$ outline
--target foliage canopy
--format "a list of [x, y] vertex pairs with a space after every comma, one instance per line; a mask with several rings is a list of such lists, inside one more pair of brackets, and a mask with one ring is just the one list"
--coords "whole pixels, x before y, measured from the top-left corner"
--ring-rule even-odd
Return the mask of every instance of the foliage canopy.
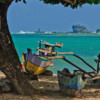
[[82, 6], [84, 4], [92, 4], [90, 5], [95, 4], [99, 4], [100, 2], [100, 0], [39, 0], [42, 1], [47, 4], [50, 4], [48, 3], [52, 4], [56, 4], [60, 3], [66, 7], [70, 6], [72, 8], [77, 8], [78, 6]]
[[[72, 8], [77, 8], [78, 6], [82, 6], [84, 4], [92, 4], [90, 5], [95, 4], [99, 4], [100, 2], [100, 0], [39, 0], [42, 1], [47, 4], [59, 4], [60, 3], [66, 7], [70, 6]], [[26, 0], [12, 0], [12, 1], [18, 2], [19, 1], [24, 1], [22, 2], [26, 3]], [[5, 1], [8, 1], [6, 0], [0, 0], [0, 2], [5, 3]], [[10, 2], [11, 0], [9, 0]]]

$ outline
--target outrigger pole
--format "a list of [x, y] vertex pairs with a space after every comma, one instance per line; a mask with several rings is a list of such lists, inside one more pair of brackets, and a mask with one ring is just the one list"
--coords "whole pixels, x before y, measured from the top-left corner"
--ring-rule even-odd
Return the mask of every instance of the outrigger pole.
[[97, 73], [99, 73], [100, 69], [99, 69], [100, 57], [100, 53], [98, 56], [97, 67]]
[[[52, 54], [57, 54], [58, 55], [58, 54], [70, 54], [80, 59], [81, 61], [83, 61], [86, 65], [88, 65], [88, 67], [89, 67], [95, 71], [97, 71], [89, 64], [86, 61], [80, 57], [74, 54], [73, 52], [52, 52]], [[41, 51], [41, 52], [51, 53], [50, 51], [42, 50], [42, 49], [39, 49], [38, 51]], [[58, 56], [57, 56], [58, 57]], [[56, 58], [55, 59], [56, 59]], [[58, 59], [59, 59], [59, 58]]]
[[[75, 67], [84, 73], [88, 74], [89, 76], [94, 77], [90, 74], [92, 73], [89, 73], [79, 67], [71, 62], [72, 61], [67, 60], [64, 56], [57, 56], [51, 57], [53, 56], [49, 57], [45, 57], [48, 59], [62, 59]], [[43, 58], [44, 58], [44, 57], [43, 56]]]
[[63, 59], [63, 60], [67, 62], [75, 67], [84, 73], [88, 74], [89, 76], [94, 77], [92, 75], [79, 67], [71, 62], [72, 61], [67, 60], [64, 56]]
[[[92, 71], [95, 71], [96, 73], [96, 71], [93, 67], [80, 57], [76, 55], [72, 52], [53, 52], [46, 50], [40, 49], [39, 47], [38, 51], [40, 52], [44, 52], [50, 54], [50, 56], [45, 56], [45, 58], [50, 59], [62, 59], [67, 62], [71, 64], [72, 65], [77, 68], [84, 73], [88, 74], [88, 75], [92, 77], [94, 76], [90, 74], [92, 73], [87, 72], [76, 65], [72, 63], [72, 62], [68, 60], [63, 56], [58, 56], [58, 54], [70, 54], [78, 58], [82, 61], [87, 65], [89, 66], [87, 67], [91, 67], [90, 68], [94, 70]], [[57, 56], [52, 56], [52, 54], [55, 55]], [[99, 71], [99, 67], [97, 70]], [[44, 57], [43, 56], [43, 58], [44, 58]], [[99, 66], [99, 65], [98, 64], [98, 66]]]
[[80, 59], [81, 60], [92, 69], [95, 71], [96, 71], [92, 66], [88, 64], [85, 60], [78, 56], [74, 54], [71, 54], [74, 56]]

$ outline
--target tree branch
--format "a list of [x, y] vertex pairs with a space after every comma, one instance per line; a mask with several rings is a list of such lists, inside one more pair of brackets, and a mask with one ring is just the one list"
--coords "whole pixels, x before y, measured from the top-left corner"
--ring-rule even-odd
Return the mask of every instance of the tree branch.
[[71, 4], [75, 5], [76, 4], [76, 0], [62, 0], [64, 1]]
[[5, 0], [5, 4], [7, 8], [11, 5], [10, 4], [15, 0]]

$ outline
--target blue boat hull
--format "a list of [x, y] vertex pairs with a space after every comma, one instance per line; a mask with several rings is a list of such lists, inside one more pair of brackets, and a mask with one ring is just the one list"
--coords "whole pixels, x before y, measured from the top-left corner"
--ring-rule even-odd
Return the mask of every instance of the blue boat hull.
[[58, 80], [60, 89], [64, 94], [72, 96], [78, 96], [79, 95], [81, 91], [84, 87], [86, 83], [86, 81], [82, 79], [82, 74], [78, 74], [74, 75], [71, 79], [68, 75], [65, 75], [61, 73], [58, 71], [57, 75], [58, 73]]

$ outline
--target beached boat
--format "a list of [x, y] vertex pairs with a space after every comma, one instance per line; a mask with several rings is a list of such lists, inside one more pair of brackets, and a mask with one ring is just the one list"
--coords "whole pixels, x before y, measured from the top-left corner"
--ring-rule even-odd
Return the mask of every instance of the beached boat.
[[56, 45], [52, 44], [48, 44], [50, 43], [44, 41], [40, 41], [39, 46], [37, 49], [38, 51], [38, 53], [36, 53], [32, 54], [32, 50], [31, 49], [27, 49], [27, 53], [23, 53], [22, 57], [24, 65], [26, 71], [34, 74], [37, 75], [44, 73], [47, 69], [51, 63], [52, 59], [45, 58], [48, 56], [54, 56], [55, 53], [54, 50], [55, 47], [62, 47], [62, 44], [58, 43], [54, 44]]
[[76, 74], [72, 74], [68, 72], [67, 73], [63, 71], [58, 71], [57, 76], [58, 74], [58, 79], [59, 85], [61, 92], [62, 92], [67, 95], [70, 96], [79, 96], [81, 93], [81, 91], [84, 87], [87, 81], [82, 77], [82, 73], [81, 72]]
[[89, 67], [95, 71], [91, 72], [88, 72], [82, 69], [65, 58], [61, 58], [66, 61], [75, 67], [79, 69], [80, 70], [74, 70], [74, 72], [72, 75], [67, 68], [65, 68], [61, 71], [58, 71], [57, 76], [58, 74], [58, 80], [60, 89], [64, 94], [72, 96], [81, 96], [81, 91], [85, 86], [85, 85], [89, 86], [88, 82], [90, 83], [91, 80], [91, 83], [95, 83], [94, 85], [95, 87], [96, 83], [100, 82], [100, 76], [99, 72], [100, 70], [99, 66], [100, 60], [100, 53], [98, 56], [98, 60], [96, 60], [97, 64], [97, 70], [95, 69], [84, 60], [80, 57], [76, 55], [73, 55], [78, 58], [85, 63]]
[[24, 65], [26, 70], [27, 71], [31, 73], [33, 73], [37, 75], [42, 73], [46, 71], [47, 68], [50, 64], [51, 60], [45, 59], [46, 58], [42, 58], [38, 55], [34, 54], [32, 54], [32, 50], [30, 49], [29, 48], [27, 53], [22, 55], [23, 61], [24, 61]]

